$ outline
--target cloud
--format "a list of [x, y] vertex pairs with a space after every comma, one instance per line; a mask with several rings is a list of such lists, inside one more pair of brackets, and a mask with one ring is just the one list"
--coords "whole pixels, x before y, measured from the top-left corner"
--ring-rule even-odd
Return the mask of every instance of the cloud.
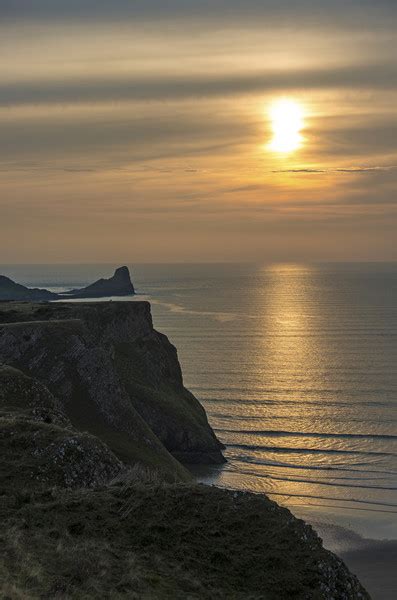
[[0, 106], [10, 106], [23, 105], [116, 102], [129, 100], [140, 101], [157, 101], [230, 96], [234, 95], [293, 90], [324, 89], [370, 89], [397, 90], [397, 63], [366, 64], [345, 66], [333, 68], [298, 70], [268, 70], [251, 73], [223, 73], [187, 76], [164, 75], [157, 73], [152, 77], [145, 76], [99, 77], [51, 80], [41, 80], [18, 82], [0, 82]]
[[281, 3], [277, 0], [204, 0], [152, 0], [111, 0], [67, 0], [34, 0], [2, 0], [0, 6], [0, 19], [17, 20], [91, 20], [103, 21], [133, 19], [204, 19], [210, 22], [221, 20], [223, 22], [233, 20], [243, 21], [260, 19], [284, 21], [286, 19], [294, 19], [299, 22], [316, 22], [322, 17], [330, 22], [360, 26], [370, 18], [378, 21], [395, 14], [395, 4], [393, 0], [377, 0], [375, 7], [373, 0], [302, 0], [287, 0]]
[[[143, 256], [145, 260], [160, 260], [283, 257], [395, 257], [396, 193], [397, 169], [395, 107], [397, 92], [397, 64], [390, 51], [395, 41], [396, 2], [365, 0], [168, 0], [0, 0], [0, 125], [1, 129], [0, 164], [0, 254], [14, 260], [43, 260], [55, 249], [61, 260], [118, 259], [123, 255]], [[263, 149], [271, 133], [263, 107], [277, 95], [291, 92], [308, 107], [306, 142], [295, 155], [277, 157]]]
[[[64, 159], [67, 164], [75, 163], [77, 158], [85, 163], [79, 168], [91, 168], [91, 164], [102, 164], [102, 168], [111, 168], [140, 161], [192, 156], [207, 153], [217, 154], [241, 143], [252, 135], [252, 127], [242, 122], [233, 121], [221, 115], [200, 114], [200, 110], [192, 111], [187, 108], [177, 114], [172, 112], [165, 115], [149, 112], [139, 117], [135, 116], [133, 106], [105, 116], [100, 110], [89, 115], [83, 114], [64, 114], [60, 111], [48, 116], [21, 118], [0, 119], [0, 125], [2, 132], [2, 142], [0, 146], [0, 161], [5, 165], [18, 161], [24, 168], [29, 160], [46, 162]], [[187, 164], [186, 169], [195, 168], [194, 165]]]
[[272, 173], [292, 173], [300, 174], [298, 173], [309, 174], [320, 174], [343, 173], [352, 174], [357, 173], [380, 172], [385, 172], [395, 170], [397, 170], [397, 166], [391, 165], [389, 166], [381, 166], [345, 167], [323, 168], [302, 168], [284, 169], [272, 170]]

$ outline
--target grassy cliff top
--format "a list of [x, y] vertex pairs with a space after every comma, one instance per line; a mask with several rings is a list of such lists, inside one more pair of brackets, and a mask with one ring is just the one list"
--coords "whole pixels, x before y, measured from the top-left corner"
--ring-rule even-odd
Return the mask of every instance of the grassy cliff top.
[[352, 600], [369, 598], [355, 577], [351, 575], [341, 561], [322, 547], [321, 542], [312, 529], [264, 496], [222, 490], [205, 486], [155, 483], [120, 483], [98, 490], [27, 492], [6, 494], [2, 499], [0, 549], [4, 559], [0, 566], [1, 596], [10, 599], [92, 599], [105, 598], [168, 599], [289, 600], [293, 599]]

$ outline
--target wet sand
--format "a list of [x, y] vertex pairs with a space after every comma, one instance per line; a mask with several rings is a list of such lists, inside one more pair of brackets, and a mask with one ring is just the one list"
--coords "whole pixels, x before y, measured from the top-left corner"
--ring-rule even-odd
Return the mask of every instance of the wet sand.
[[339, 554], [351, 571], [356, 574], [361, 582], [370, 594], [373, 600], [395, 600], [397, 597], [397, 541], [375, 541], [366, 548], [349, 551]]
[[358, 578], [370, 594], [373, 600], [396, 600], [397, 596], [397, 540], [376, 540], [365, 538], [349, 529], [327, 523], [311, 521], [311, 524], [323, 540], [324, 546], [339, 556]]

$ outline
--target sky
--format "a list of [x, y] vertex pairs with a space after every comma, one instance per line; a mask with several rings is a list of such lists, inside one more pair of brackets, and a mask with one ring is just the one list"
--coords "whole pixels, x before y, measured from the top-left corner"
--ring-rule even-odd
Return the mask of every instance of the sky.
[[[397, 154], [397, 3], [393, 0], [314, 0], [288, 1], [220, 0], [68, 0], [0, 0], [0, 263], [107, 262], [336, 261], [397, 260], [396, 226]], [[273, 110], [280, 102], [298, 109], [302, 118], [298, 147], [284, 152], [276, 151]], [[277, 127], [286, 128], [291, 118], [287, 110]]]

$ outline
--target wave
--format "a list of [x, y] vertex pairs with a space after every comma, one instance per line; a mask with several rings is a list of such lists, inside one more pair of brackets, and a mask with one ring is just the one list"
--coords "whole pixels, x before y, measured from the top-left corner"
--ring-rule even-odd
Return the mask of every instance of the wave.
[[[285, 421], [298, 420], [303, 421], [306, 419], [298, 412], [294, 414], [282, 415], [273, 415], [269, 416], [263, 415], [252, 415], [248, 414], [238, 415], [221, 412], [214, 412], [206, 410], [207, 414], [210, 419], [215, 419], [232, 422], [239, 421], [250, 421], [254, 422], [261, 421], [259, 422], [270, 421]], [[349, 423], [375, 423], [379, 426], [379, 419], [374, 419], [356, 418], [349, 415], [348, 419]], [[346, 416], [342, 417], [335, 416], [332, 419], [334, 423], [340, 423], [338, 422], [346, 423]], [[397, 422], [397, 418], [390, 417], [387, 415], [386, 424]], [[218, 429], [221, 430], [220, 426]]]
[[[264, 492], [269, 496], [279, 496], [287, 498], [294, 497], [299, 498], [303, 498], [324, 500], [338, 502], [345, 502], [363, 504], [373, 505], [393, 508], [397, 508], [397, 504], [375, 501], [365, 500], [354, 498], [336, 498], [318, 495], [285, 493], [268, 491]], [[390, 512], [397, 513], [397, 511], [387, 511]]]
[[[354, 408], [358, 406], [377, 407], [385, 407], [394, 406], [394, 399], [389, 402], [375, 401], [356, 401], [352, 402], [340, 401], [329, 401], [325, 399], [313, 400], [293, 400], [283, 399], [279, 400], [271, 399], [259, 399], [229, 398], [225, 399], [212, 397], [206, 398], [202, 396], [201, 392], [206, 391], [215, 391], [213, 388], [209, 388], [195, 387], [189, 384], [189, 389], [194, 392], [200, 397], [202, 402], [206, 403], [223, 404], [230, 404], [258, 406], [274, 405], [275, 406], [292, 405], [300, 407], [305, 406], [316, 407], [322, 410], [329, 407], [340, 408]], [[243, 392], [247, 390], [232, 388], [217, 388], [216, 391], [239, 391]], [[266, 389], [265, 393], [279, 393], [279, 391], [286, 392], [285, 390], [272, 390]], [[296, 393], [296, 389], [291, 389], [286, 393]], [[323, 392], [327, 390], [309, 390], [312, 392]], [[263, 392], [263, 389], [258, 391]]]
[[[368, 474], [386, 475], [397, 476], [397, 471], [368, 469], [367, 468], [363, 469], [353, 468], [350, 466], [339, 465], [335, 466], [325, 465], [316, 465], [294, 464], [277, 461], [265, 460], [257, 458], [240, 456], [240, 457], [234, 461], [238, 463], [238, 462], [254, 464], [260, 466], [276, 467], [289, 469], [302, 470], [325, 471], [333, 471], [348, 472]], [[366, 466], [366, 463], [355, 463], [355, 467], [362, 466]]]
[[396, 456], [396, 453], [369, 451], [347, 450], [322, 449], [312, 448], [296, 448], [275, 446], [242, 444], [236, 443], [227, 443], [226, 447], [237, 448], [254, 451], [261, 450], [259, 451], [275, 452], [293, 454], [329, 454], [360, 455], [392, 456]]
[[259, 317], [258, 316], [242, 315], [236, 312], [212, 311], [200, 310], [196, 310], [180, 304], [169, 302], [165, 302], [154, 298], [150, 295], [150, 303], [161, 306], [173, 313], [209, 317], [221, 322], [231, 321], [244, 318], [254, 319]]
[[[352, 504], [361, 504], [397, 509], [397, 504], [378, 501], [374, 501], [354, 498], [338, 498], [319, 495], [292, 493], [288, 493], [265, 491], [261, 490], [260, 492], [251, 489], [248, 491], [261, 495], [265, 493], [267, 496], [271, 497], [275, 496], [287, 499], [294, 498], [301, 498], [313, 500], [323, 500], [333, 502], [342, 502]], [[376, 510], [367, 508], [365, 509], [353, 506], [343, 507], [345, 506], [339, 506], [339, 508], [348, 508], [348, 510], [363, 510], [374, 511]], [[216, 484], [224, 489], [235, 490], [235, 488], [220, 482]], [[397, 510], [389, 510], [389, 511], [378, 509], [375, 512], [386, 512], [389, 514], [397, 514]], [[338, 508], [337, 504], [332, 505], [328, 505], [331, 508]], [[317, 504], [316, 506], [326, 507], [327, 505], [323, 504]], [[305, 506], [302, 504], [298, 504], [294, 506]], [[292, 504], [288, 502], [288, 507], [292, 506]]]
[[243, 435], [256, 435], [270, 437], [306, 437], [310, 438], [353, 439], [371, 439], [392, 440], [397, 439], [397, 435], [385, 434], [367, 434], [339, 433], [341, 434], [333, 433], [307, 432], [295, 432], [279, 430], [278, 431], [272, 430], [254, 430], [228, 429], [214, 428], [215, 432], [226, 433], [237, 433]]
[[268, 480], [296, 483], [304, 483], [314, 485], [320, 485], [334, 487], [352, 488], [363, 489], [378, 490], [393, 491], [397, 490], [397, 487], [389, 486], [378, 486], [363, 484], [357, 484], [339, 483], [317, 479], [294, 478], [286, 477], [282, 477], [270, 474], [262, 474], [250, 471], [238, 470], [229, 469], [231, 470], [229, 472], [257, 477], [263, 479], [270, 479]]

